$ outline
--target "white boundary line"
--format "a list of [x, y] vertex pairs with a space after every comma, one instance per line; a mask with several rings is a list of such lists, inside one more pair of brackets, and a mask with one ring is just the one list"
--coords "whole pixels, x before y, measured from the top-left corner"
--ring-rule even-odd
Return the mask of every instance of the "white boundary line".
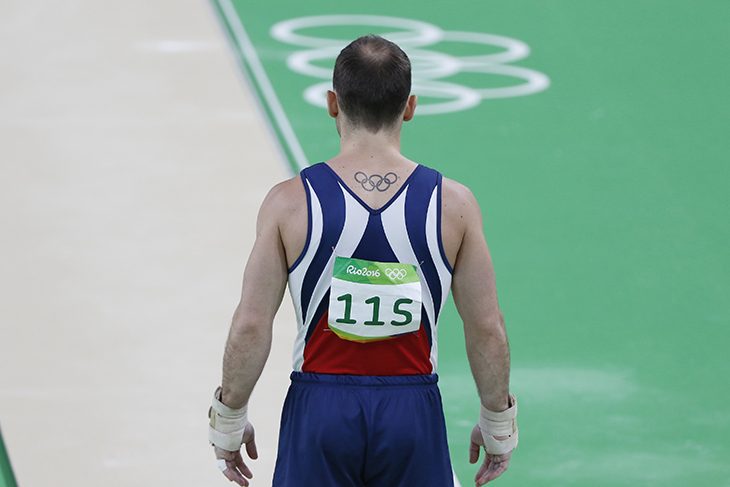
[[[222, 13], [231, 29], [236, 42], [251, 69], [252, 73], [262, 92], [282, 133], [298, 167], [303, 168], [309, 166], [308, 161], [278, 98], [250, 39], [247, 34], [230, 0], [218, 0]], [[462, 487], [455, 473], [452, 468], [454, 487]]]
[[308, 160], [298, 140], [269, 79], [253, 46], [230, 0], [218, 0], [222, 13], [229, 26], [237, 44], [249, 66], [256, 81], [271, 111], [275, 121], [292, 155], [297, 166], [301, 169], [308, 166]]
[[454, 483], [454, 487], [462, 487], [457, 477], [455, 472], [452, 467], [453, 479]]

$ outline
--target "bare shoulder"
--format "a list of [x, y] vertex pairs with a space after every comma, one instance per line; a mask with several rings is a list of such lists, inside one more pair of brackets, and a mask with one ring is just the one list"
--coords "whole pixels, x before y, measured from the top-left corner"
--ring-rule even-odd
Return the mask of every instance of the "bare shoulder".
[[304, 246], [307, 233], [308, 217], [306, 197], [306, 193], [300, 177], [296, 176], [272, 186], [260, 209], [258, 226], [259, 230], [267, 226], [276, 227], [285, 251], [288, 265], [291, 265]]
[[444, 177], [442, 185], [442, 211], [445, 219], [454, 220], [454, 222], [463, 221], [466, 225], [476, 216], [480, 216], [480, 211], [478, 203], [473, 193], [466, 185], [451, 179]]
[[478, 227], [481, 232], [481, 213], [477, 201], [472, 192], [467, 186], [456, 181], [444, 177], [442, 184], [442, 220], [441, 229], [445, 252], [450, 263], [453, 268], [465, 235], [469, 228]]
[[273, 211], [287, 211], [297, 207], [306, 202], [306, 195], [300, 176], [296, 176], [279, 183], [275, 185], [270, 189], [263, 202], [261, 207]]
[[306, 212], [306, 194], [302, 182], [298, 176], [281, 182], [273, 186], [269, 191], [261, 204], [259, 212], [259, 225], [264, 224], [270, 224], [274, 223], [280, 226], [287, 223], [293, 213], [298, 216], [302, 211]]

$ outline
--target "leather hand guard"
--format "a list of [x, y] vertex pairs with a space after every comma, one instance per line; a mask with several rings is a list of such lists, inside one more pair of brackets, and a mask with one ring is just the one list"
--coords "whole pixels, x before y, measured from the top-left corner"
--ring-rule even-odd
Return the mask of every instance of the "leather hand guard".
[[229, 451], [238, 451], [241, 447], [244, 430], [248, 423], [247, 412], [247, 406], [237, 409], [232, 409], [221, 402], [222, 388], [218, 387], [215, 391], [211, 408], [209, 410], [209, 439], [210, 443], [222, 449]]
[[[515, 397], [510, 394], [509, 399], [509, 406], [507, 410], [500, 412], [495, 412], [487, 409], [482, 405], [481, 410], [479, 424], [486, 450], [488, 454], [499, 455], [508, 453], [514, 449], [518, 443], [518, 430], [516, 421], [517, 409], [517, 403]], [[508, 436], [508, 438], [500, 440], [496, 439], [495, 436]]]

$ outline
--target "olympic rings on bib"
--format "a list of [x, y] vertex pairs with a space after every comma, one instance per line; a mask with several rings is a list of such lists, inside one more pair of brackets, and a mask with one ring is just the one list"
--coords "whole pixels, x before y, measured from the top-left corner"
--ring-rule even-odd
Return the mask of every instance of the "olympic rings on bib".
[[369, 191], [377, 190], [381, 192], [387, 191], [390, 187], [393, 184], [398, 180], [398, 176], [393, 172], [388, 172], [383, 176], [375, 174], [369, 176], [359, 170], [354, 176], [355, 180], [360, 183], [364, 190]]
[[407, 273], [404, 269], [385, 269], [384, 273], [385, 271], [386, 276], [393, 280], [401, 280], [405, 277]]

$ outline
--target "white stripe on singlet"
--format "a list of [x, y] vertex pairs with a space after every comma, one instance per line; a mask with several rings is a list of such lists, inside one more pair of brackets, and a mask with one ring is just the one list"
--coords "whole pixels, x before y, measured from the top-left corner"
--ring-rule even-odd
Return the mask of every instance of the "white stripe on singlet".
[[423, 288], [422, 295], [422, 300], [431, 328], [432, 343], [430, 361], [432, 365], [432, 373], [435, 373], [437, 368], [436, 357], [433, 352], [437, 340], [436, 331], [436, 320], [432, 295], [427, 283], [408, 237], [405, 215], [406, 190], [381, 214], [382, 225], [388, 241], [399, 262], [412, 264], [416, 265]]

